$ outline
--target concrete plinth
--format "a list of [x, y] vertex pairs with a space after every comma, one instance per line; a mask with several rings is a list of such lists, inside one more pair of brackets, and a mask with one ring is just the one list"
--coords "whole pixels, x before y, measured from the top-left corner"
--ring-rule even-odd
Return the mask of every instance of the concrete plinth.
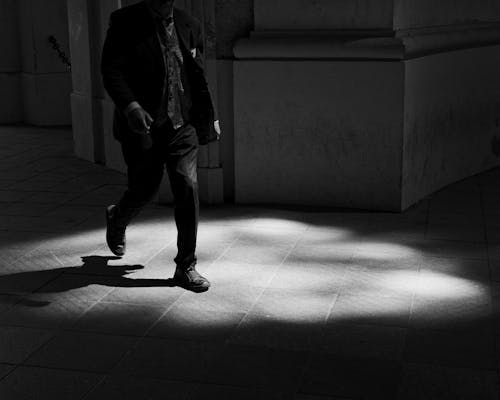
[[492, 143], [500, 134], [500, 46], [492, 46], [442, 53], [405, 62], [404, 141], [403, 158], [402, 208], [406, 208], [425, 196], [451, 183], [499, 165], [500, 159], [493, 151]]
[[400, 111], [403, 98], [404, 65], [397, 62], [337, 62], [289, 61], [283, 62], [241, 61], [235, 63], [235, 116], [236, 202], [241, 203], [263, 203], [325, 205], [333, 205], [349, 207], [398, 209], [400, 201], [403, 115]]
[[[238, 42], [234, 50], [235, 191], [237, 203], [268, 203], [349, 207], [379, 210], [401, 211], [446, 185], [500, 164], [500, 159], [492, 150], [492, 142], [500, 133], [500, 21], [500, 7], [490, 2], [445, 1], [439, 4], [435, 15], [430, 12], [431, 3], [406, 0], [380, 3], [377, 12], [371, 13], [375, 2], [364, 0], [351, 2], [352, 9], [339, 7], [342, 1], [275, 1], [255, 0], [256, 31]], [[350, 20], [340, 11], [349, 9]]]

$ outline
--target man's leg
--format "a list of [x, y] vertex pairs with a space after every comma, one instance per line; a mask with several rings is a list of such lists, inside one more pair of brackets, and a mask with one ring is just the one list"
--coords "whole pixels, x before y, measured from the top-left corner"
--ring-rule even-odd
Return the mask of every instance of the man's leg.
[[166, 156], [166, 163], [172, 191], [174, 198], [174, 212], [178, 235], [177, 241], [178, 253], [174, 261], [180, 266], [187, 266], [196, 262], [196, 255], [195, 257], [199, 211], [198, 187], [197, 178], [197, 164], [198, 142], [195, 130], [189, 126], [172, 135], [168, 145], [168, 152]]
[[208, 289], [210, 285], [207, 279], [198, 274], [194, 267], [197, 261], [195, 256], [199, 215], [199, 207], [197, 173], [198, 140], [194, 128], [188, 125], [174, 134], [169, 142], [168, 151], [166, 158], [167, 169], [174, 198], [174, 212], [178, 235], [177, 241], [178, 253], [175, 259], [176, 267], [175, 279], [183, 286], [191, 290], [200, 292]]
[[126, 142], [122, 144], [122, 150], [125, 162], [127, 166], [128, 182], [128, 188], [116, 206], [109, 206], [107, 212], [108, 219], [107, 240], [108, 244], [113, 253], [117, 255], [123, 255], [125, 252], [125, 229], [132, 220], [149, 201], [151, 201], [157, 192], [162, 180], [164, 168], [164, 163], [161, 156], [155, 149], [143, 150], [140, 143], [132, 142]]

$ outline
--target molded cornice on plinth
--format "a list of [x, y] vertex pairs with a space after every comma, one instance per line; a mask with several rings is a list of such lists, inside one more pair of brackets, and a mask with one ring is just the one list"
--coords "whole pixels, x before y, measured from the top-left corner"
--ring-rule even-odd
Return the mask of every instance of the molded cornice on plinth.
[[479, 47], [500, 44], [500, 23], [475, 24], [420, 28], [394, 31], [386, 30], [368, 30], [278, 31], [263, 31], [253, 32], [250, 37], [239, 40], [234, 47], [234, 54], [237, 59], [325, 59], [359, 59], [382, 60], [405, 60], [432, 54], [467, 48]]
[[414, 58], [432, 54], [462, 49], [480, 47], [500, 44], [500, 23], [477, 23], [448, 26], [438, 26], [401, 30], [395, 32], [396, 37], [400, 39], [405, 46], [405, 59]]
[[400, 40], [394, 37], [361, 37], [357, 35], [346, 36], [344, 31], [342, 34], [329, 32], [295, 32], [291, 33], [281, 32], [261, 32], [252, 34], [250, 38], [239, 40], [234, 49], [234, 54], [237, 59], [337, 59], [341, 58], [356, 59], [394, 59], [399, 60], [404, 57], [404, 48]]

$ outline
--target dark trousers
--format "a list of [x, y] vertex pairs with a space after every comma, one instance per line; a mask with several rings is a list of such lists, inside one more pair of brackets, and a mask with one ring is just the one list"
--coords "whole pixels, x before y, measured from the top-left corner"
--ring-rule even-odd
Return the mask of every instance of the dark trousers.
[[199, 206], [197, 176], [197, 165], [198, 139], [194, 128], [188, 125], [176, 131], [170, 125], [153, 129], [151, 134], [152, 140], [152, 147], [145, 146], [142, 137], [137, 135], [130, 139], [122, 141], [122, 149], [128, 172], [128, 188], [118, 204], [116, 224], [125, 227], [157, 193], [162, 180], [165, 168], [168, 174], [174, 199], [174, 215], [178, 233], [177, 240], [178, 253], [174, 260], [177, 265], [183, 268], [196, 263], [195, 255], [199, 214]]

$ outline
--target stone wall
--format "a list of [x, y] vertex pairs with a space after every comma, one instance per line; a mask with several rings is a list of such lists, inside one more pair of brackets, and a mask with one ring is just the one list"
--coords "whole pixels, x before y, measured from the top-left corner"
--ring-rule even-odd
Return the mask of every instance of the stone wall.
[[492, 145], [500, 135], [500, 2], [490, 0], [442, 0], [396, 0], [392, 1], [348, 0], [255, 0], [255, 31], [236, 44], [234, 66], [235, 190], [237, 202], [334, 206], [401, 211], [446, 185], [500, 164], [500, 157], [493, 152]]
[[265, 203], [395, 209], [399, 208], [401, 174], [402, 114], [397, 112], [401, 107], [404, 91], [403, 82], [404, 66], [397, 62], [383, 62], [287, 61], [261, 61], [239, 61], [235, 69], [236, 197], [237, 203]]
[[16, 0], [0, 0], [0, 52], [3, 56], [0, 59], [0, 91], [3, 95], [0, 98], [0, 123], [10, 123], [22, 121], [21, 74], [21, 61], [18, 40], [12, 40], [18, 38], [18, 9]]
[[488, 46], [437, 54], [410, 60], [405, 63], [405, 108], [402, 194], [402, 207], [405, 208], [413, 204], [426, 195], [463, 178], [476, 174], [500, 164], [500, 159], [494, 152], [493, 145], [495, 138], [500, 137], [500, 60], [500, 46]]
[[394, 27], [397, 29], [403, 29], [436, 26], [447, 26], [454, 25], [471, 24], [483, 22], [496, 22], [500, 21], [500, 2], [495, 0], [408, 0], [395, 0], [394, 21]]
[[348, 29], [392, 29], [393, 7], [393, 0], [313, 0], [309, 1], [301, 0], [255, 0], [255, 30], [307, 30]]
[[69, 46], [66, 4], [66, 0], [53, 0], [49, 2], [41, 0], [0, 0], [0, 51], [5, 55], [0, 62], [0, 78], [2, 93], [8, 93], [1, 99], [0, 123], [23, 122], [38, 125], [66, 125], [71, 123], [70, 103], [69, 98], [71, 90], [71, 77], [68, 69], [62, 62], [48, 41], [48, 37], [52, 35], [56, 37], [64, 51], [69, 54]]

